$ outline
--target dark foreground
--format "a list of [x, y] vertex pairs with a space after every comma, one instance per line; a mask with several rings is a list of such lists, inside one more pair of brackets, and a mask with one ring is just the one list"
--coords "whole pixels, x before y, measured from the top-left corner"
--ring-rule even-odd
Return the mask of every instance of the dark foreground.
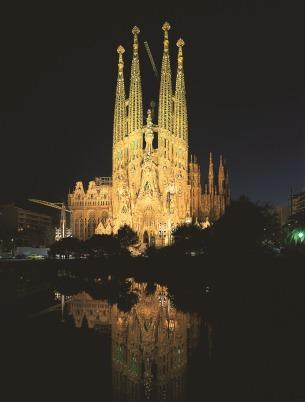
[[[2, 322], [1, 328], [3, 340], [2, 366], [4, 370], [2, 393], [8, 392], [7, 397], [1, 399], [7, 401], [29, 400], [34, 401], [54, 400], [61, 401], [87, 400], [116, 401], [142, 400], [217, 401], [247, 401], [290, 402], [304, 400], [304, 370], [305, 353], [304, 308], [305, 304], [304, 279], [304, 261], [300, 256], [277, 257], [261, 257], [220, 260], [197, 257], [182, 257], [178, 262], [171, 259], [151, 259], [99, 261], [78, 261], [27, 263], [7, 267], [1, 266]], [[67, 302], [65, 307], [63, 324], [60, 309], [47, 314], [30, 318], [30, 313], [37, 312], [57, 303], [54, 299], [54, 290], [70, 297], [84, 291], [93, 300], [105, 300], [111, 312], [116, 311], [116, 317], [126, 316], [130, 322], [136, 316], [135, 326], [128, 334], [136, 334], [141, 317], [145, 318], [144, 327], [148, 335], [152, 329], [151, 324], [157, 315], [160, 327], [162, 313], [154, 310], [153, 304], [147, 304], [145, 300], [152, 300], [156, 292], [155, 282], [167, 289], [174, 309], [179, 315], [175, 329], [181, 328], [185, 316], [191, 323], [186, 331], [172, 335], [176, 342], [188, 342], [185, 362], [165, 375], [152, 364], [152, 390], [150, 395], [139, 389], [139, 394], [130, 394], [128, 386], [114, 381], [120, 371], [128, 384], [133, 381], [141, 383], [141, 375], [147, 373], [144, 360], [139, 366], [139, 375], [136, 379], [128, 374], [128, 362], [115, 360], [114, 349], [118, 338], [122, 345], [129, 345], [123, 335], [118, 334], [118, 324], [114, 321], [104, 330], [91, 329], [85, 319], [77, 329]], [[126, 277], [133, 277], [136, 284], [148, 283], [143, 300], [147, 309], [136, 309], [142, 303], [130, 297], [130, 290], [123, 286]], [[27, 295], [23, 288], [22, 298], [16, 292], [21, 274], [37, 285], [43, 281], [49, 286]], [[163, 343], [154, 337], [154, 353], [159, 353], [163, 346], [171, 353], [171, 338]], [[145, 350], [144, 333], [132, 346], [143, 358]], [[166, 387], [162, 398], [153, 388], [162, 383]], [[178, 375], [185, 382], [184, 386], [173, 392]], [[194, 333], [194, 316], [199, 328], [198, 334]]]

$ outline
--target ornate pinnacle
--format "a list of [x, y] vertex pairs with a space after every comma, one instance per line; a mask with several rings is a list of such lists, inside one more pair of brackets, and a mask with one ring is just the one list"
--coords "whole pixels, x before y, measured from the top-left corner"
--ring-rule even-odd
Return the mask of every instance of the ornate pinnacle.
[[185, 44], [184, 40], [181, 38], [177, 41], [176, 45], [180, 48], [184, 46]]
[[120, 45], [119, 45], [117, 49], [117, 53], [119, 54], [119, 58], [118, 67], [119, 73], [122, 73], [123, 71], [124, 65], [123, 58], [123, 54], [125, 51], [124, 47]]
[[136, 26], [134, 26], [132, 30], [132, 34], [134, 35], [138, 35], [140, 33], [140, 29]]
[[171, 27], [169, 23], [167, 22], [165, 22], [162, 27], [162, 29], [164, 32], [164, 51], [168, 51], [169, 44], [168, 35], [168, 31], [169, 31]]
[[170, 26], [169, 22], [166, 21], [166, 23], [165, 21], [162, 27], [162, 28], [165, 32], [170, 30], [171, 26]]
[[117, 53], [119, 54], [123, 54], [125, 51], [124, 47], [121, 45], [119, 45], [117, 49]]
[[176, 44], [179, 49], [178, 54], [178, 68], [181, 69], [183, 65], [183, 55], [182, 48], [185, 44], [184, 40], [181, 37], [177, 42]]
[[134, 37], [133, 47], [134, 55], [137, 55], [138, 49], [138, 34], [140, 33], [140, 29], [136, 26], [134, 26], [132, 30], [132, 33]]
[[147, 111], [147, 127], [152, 127], [152, 122], [151, 111], [149, 108]]

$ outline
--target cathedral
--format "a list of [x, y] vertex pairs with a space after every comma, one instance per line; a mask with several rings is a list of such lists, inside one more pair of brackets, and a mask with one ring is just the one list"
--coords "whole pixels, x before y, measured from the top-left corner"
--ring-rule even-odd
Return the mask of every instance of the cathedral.
[[188, 136], [188, 118], [184, 72], [183, 39], [177, 40], [177, 69], [175, 87], [173, 91], [170, 58], [169, 34], [170, 24], [166, 21], [162, 27], [164, 35], [157, 122], [149, 109], [144, 117], [143, 111], [142, 88], [139, 55], [139, 35], [140, 31], [137, 26], [132, 29], [133, 40], [130, 82], [128, 97], [125, 90], [123, 47], [118, 46], [118, 72], [115, 97], [113, 129], [112, 177], [97, 177], [91, 181], [86, 190], [81, 181], [76, 182], [73, 192], [68, 195], [68, 204], [71, 211], [71, 224], [73, 236], [84, 240], [95, 234], [115, 234], [121, 226], [127, 224], [136, 231], [141, 242], [151, 245], [161, 246], [170, 244], [172, 231], [180, 224], [193, 222], [204, 227], [216, 220], [223, 214], [230, 201], [230, 191], [228, 171], [221, 156], [215, 173], [212, 156], [210, 152], [206, 184], [202, 189], [200, 167], [196, 156], [189, 157]]

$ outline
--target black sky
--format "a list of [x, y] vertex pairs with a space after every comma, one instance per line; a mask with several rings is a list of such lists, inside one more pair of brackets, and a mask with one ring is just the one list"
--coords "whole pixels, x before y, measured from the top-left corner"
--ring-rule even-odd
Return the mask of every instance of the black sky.
[[128, 86], [132, 37], [130, 31], [134, 24], [140, 26], [142, 83], [146, 110], [151, 99], [157, 99], [158, 87], [143, 46], [143, 41], [148, 40], [158, 68], [162, 54], [162, 23], [168, 19], [172, 26], [170, 33], [173, 77], [176, 75], [176, 41], [181, 35], [185, 41], [185, 68], [189, 114], [190, 149], [198, 155], [204, 177], [209, 150], [218, 156], [222, 152], [228, 161], [234, 198], [243, 193], [256, 200], [285, 203], [291, 186], [297, 191], [305, 187], [305, 75], [304, 44], [305, 34], [304, 13], [299, 2], [293, 1], [238, 1], [213, 0], [201, 2], [200, 9], [196, 3], [184, 2], [181, 6], [163, 2], [120, 3], [89, 3], [17, 2], [2, 9], [1, 36], [1, 146], [0, 167], [1, 187], [0, 202], [17, 201], [30, 197], [59, 201], [64, 199], [69, 187], [77, 180], [87, 181], [95, 176], [111, 175], [112, 126], [115, 86], [117, 71], [117, 45], [122, 44], [126, 49], [125, 79]]

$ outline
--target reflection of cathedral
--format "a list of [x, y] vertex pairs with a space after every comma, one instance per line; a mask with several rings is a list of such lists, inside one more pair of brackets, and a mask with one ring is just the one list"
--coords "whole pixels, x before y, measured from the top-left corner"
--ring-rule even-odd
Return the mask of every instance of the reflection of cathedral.
[[142, 401], [147, 399], [158, 401], [181, 401], [185, 395], [185, 382], [188, 356], [191, 349], [195, 347], [199, 336], [200, 318], [196, 315], [177, 311], [172, 305], [168, 296], [167, 288], [157, 285], [155, 291], [149, 294], [146, 290], [147, 284], [131, 281], [131, 290], [138, 295], [138, 301], [129, 312], [121, 312], [116, 305], [110, 306], [107, 301], [92, 299], [87, 293], [83, 292], [72, 297], [69, 304], [69, 312], [73, 317], [76, 327], [80, 328], [86, 320], [89, 328], [99, 328], [110, 329], [112, 338], [112, 362], [114, 401]]
[[164, 44], [160, 84], [158, 116], [158, 122], [154, 123], [151, 111], [147, 112], [146, 124], [143, 123], [143, 106], [139, 56], [138, 27], [133, 27], [133, 51], [128, 99], [125, 92], [123, 54], [125, 50], [122, 46], [118, 47], [119, 60], [114, 115], [113, 135], [112, 178], [97, 178], [89, 183], [88, 191], [84, 190], [82, 182], [77, 182], [73, 193], [69, 195], [69, 206], [72, 212], [72, 227], [73, 235], [84, 240], [95, 233], [116, 233], [120, 226], [127, 224], [137, 231], [141, 240], [149, 244], [164, 245], [170, 243], [172, 230], [179, 224], [193, 220], [203, 221], [207, 217], [217, 220], [223, 213], [230, 200], [230, 192], [228, 174], [221, 157], [218, 170], [218, 178], [214, 177], [214, 169], [211, 153], [209, 164], [207, 183], [202, 192], [200, 177], [200, 168], [195, 157], [189, 163], [188, 140], [188, 120], [184, 74], [183, 39], [177, 41], [178, 50], [176, 84], [173, 92], [169, 50], [169, 24], [165, 23], [162, 28], [164, 32]]

